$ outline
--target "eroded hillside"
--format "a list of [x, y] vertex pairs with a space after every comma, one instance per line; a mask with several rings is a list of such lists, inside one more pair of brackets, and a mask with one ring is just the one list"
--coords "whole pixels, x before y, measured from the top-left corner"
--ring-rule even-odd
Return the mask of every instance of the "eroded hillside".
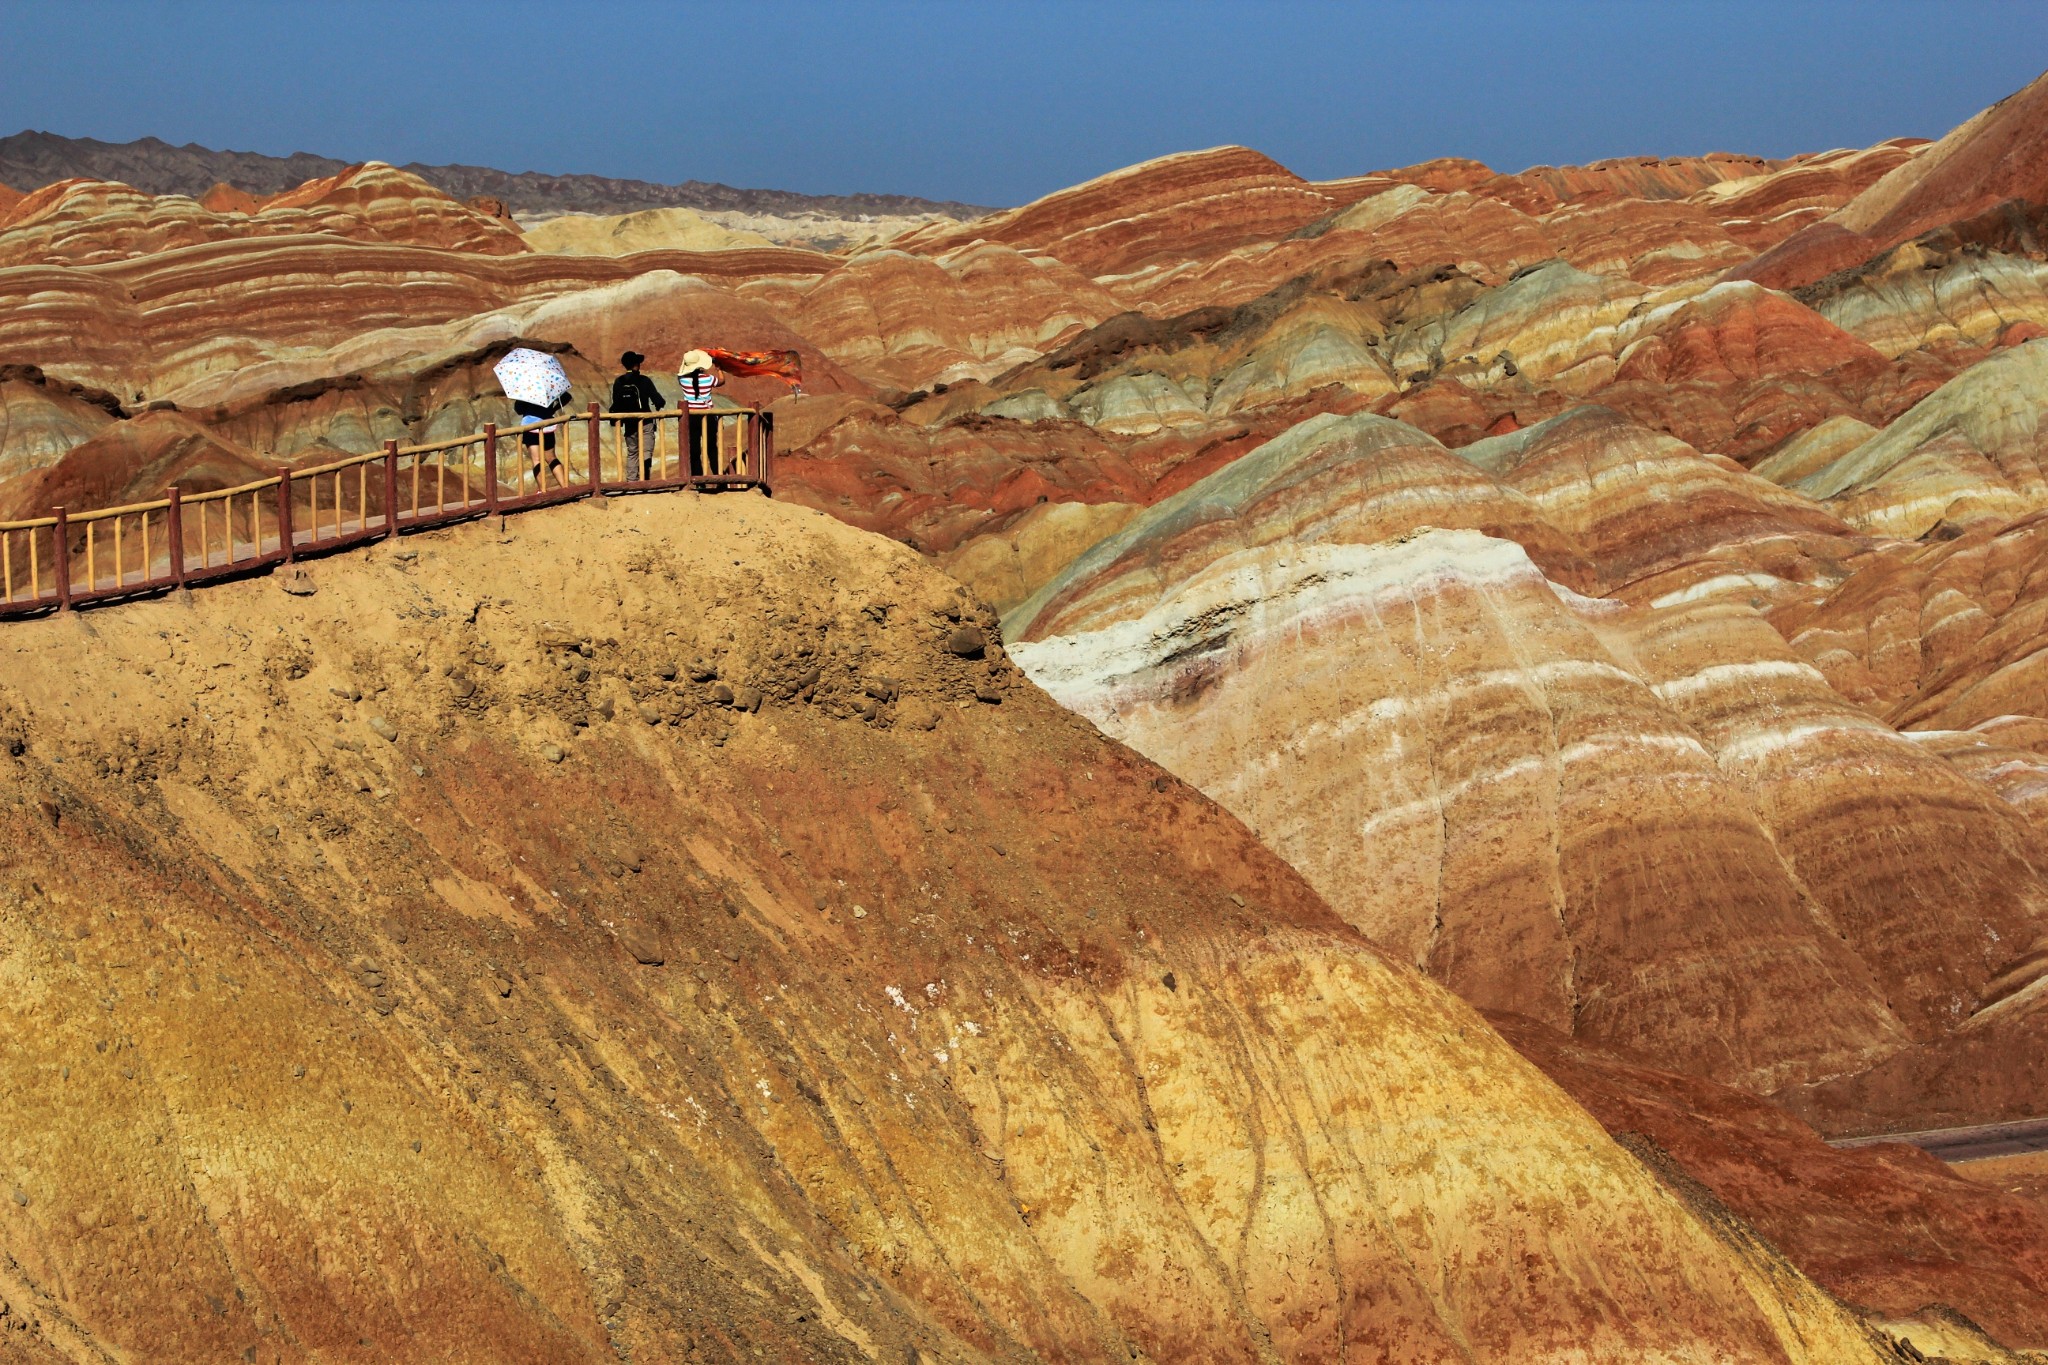
[[289, 594], [268, 578], [120, 610], [10, 626], [0, 700], [6, 736], [0, 1124], [0, 1297], [60, 1359], [460, 1357], [487, 1339], [496, 1358], [1295, 1360], [1849, 1360], [1870, 1358], [1860, 1329], [1789, 1268], [1724, 1242], [1461, 1003], [1369, 945], [1230, 816], [1050, 702], [1003, 660], [991, 616], [905, 549], [765, 500], [660, 498], [594, 504], [448, 530], [313, 565]]

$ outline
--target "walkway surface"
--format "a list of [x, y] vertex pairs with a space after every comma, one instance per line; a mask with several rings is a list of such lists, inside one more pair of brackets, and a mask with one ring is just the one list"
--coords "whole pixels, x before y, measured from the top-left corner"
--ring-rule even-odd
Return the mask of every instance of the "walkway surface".
[[1853, 1149], [1885, 1142], [1904, 1143], [1918, 1147], [1946, 1162], [1952, 1163], [2048, 1151], [2048, 1118], [2036, 1118], [2015, 1122], [1831, 1140], [1830, 1145], [1842, 1149]]

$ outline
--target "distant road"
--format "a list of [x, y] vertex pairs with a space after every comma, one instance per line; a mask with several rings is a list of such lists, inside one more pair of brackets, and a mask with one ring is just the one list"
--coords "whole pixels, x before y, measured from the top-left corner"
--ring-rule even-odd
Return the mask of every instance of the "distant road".
[[1830, 1145], [1840, 1149], [1853, 1149], [1886, 1142], [1904, 1143], [1916, 1146], [1947, 1162], [1959, 1162], [2048, 1151], [2048, 1117], [2006, 1123], [1830, 1140]]

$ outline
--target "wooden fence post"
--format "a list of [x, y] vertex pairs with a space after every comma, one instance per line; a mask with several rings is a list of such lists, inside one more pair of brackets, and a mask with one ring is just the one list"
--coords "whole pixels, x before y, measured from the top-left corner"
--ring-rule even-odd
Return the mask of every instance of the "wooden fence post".
[[53, 539], [56, 551], [53, 566], [56, 593], [60, 612], [71, 610], [70, 570], [68, 540], [68, 522], [66, 510], [62, 505], [52, 508], [55, 523], [52, 528]]
[[398, 449], [396, 439], [385, 441], [384, 493], [386, 500], [386, 537], [395, 536], [397, 529], [398, 490], [397, 469]]
[[[295, 559], [295, 531], [291, 501], [291, 472], [288, 466], [275, 466], [275, 472], [279, 480], [278, 489], [277, 517], [282, 558], [286, 563]], [[252, 528], [256, 534], [256, 553], [261, 556], [260, 525]], [[312, 528], [313, 534], [317, 539], [318, 529], [317, 520]]]
[[485, 494], [485, 504], [487, 509], [495, 511], [498, 503], [497, 432], [496, 423], [486, 423], [483, 428], [484, 438], [483, 450]]
[[600, 404], [594, 401], [588, 405], [588, 482], [593, 497], [601, 492], [603, 485], [601, 463]]
[[182, 523], [181, 489], [173, 484], [166, 489], [168, 504], [166, 511], [166, 533], [169, 545], [170, 574], [172, 583], [181, 588], [185, 585], [184, 541]]
[[759, 462], [760, 480], [764, 490], [772, 496], [772, 466], [774, 453], [773, 430], [773, 417], [771, 412], [764, 411], [758, 414], [757, 438], [760, 450]]

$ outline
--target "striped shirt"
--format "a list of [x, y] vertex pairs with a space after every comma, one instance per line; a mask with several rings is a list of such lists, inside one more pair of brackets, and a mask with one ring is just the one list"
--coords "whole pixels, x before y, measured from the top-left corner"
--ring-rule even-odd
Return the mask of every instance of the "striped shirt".
[[708, 410], [713, 407], [712, 390], [717, 381], [714, 371], [703, 370], [677, 376], [686, 408], [693, 410]]

